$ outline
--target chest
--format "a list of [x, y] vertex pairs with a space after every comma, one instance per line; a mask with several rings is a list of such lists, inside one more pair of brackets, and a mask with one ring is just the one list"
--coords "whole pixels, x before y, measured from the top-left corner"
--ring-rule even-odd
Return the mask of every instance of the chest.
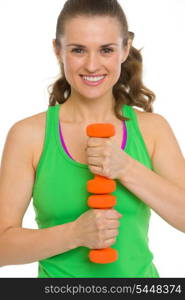
[[[85, 164], [87, 164], [87, 155], [86, 150], [85, 150], [87, 145], [88, 137], [86, 133], [86, 126], [78, 126], [61, 123], [61, 127], [63, 139], [65, 143], [65, 145], [69, 153], [75, 161]], [[120, 124], [114, 124], [116, 133], [112, 138], [112, 139], [116, 141], [120, 148], [121, 148], [124, 137], [123, 130], [123, 125], [121, 121], [120, 120]]]
[[[86, 126], [82, 126], [68, 123], [64, 122], [60, 122], [63, 139], [68, 152], [73, 159], [78, 162], [85, 164], [87, 164], [87, 157], [86, 148], [88, 137], [86, 134]], [[150, 157], [152, 157], [154, 146], [153, 138], [148, 130], [146, 125], [141, 118], [141, 116], [139, 113], [138, 118], [139, 127], [148, 151]], [[38, 143], [35, 148], [33, 155], [33, 166], [36, 171], [41, 155], [43, 149], [45, 132], [45, 123], [44, 121], [41, 125], [40, 131], [43, 133], [39, 135]], [[113, 137], [121, 149], [124, 138], [123, 127], [123, 122], [119, 120], [115, 123], [114, 123], [116, 135]], [[62, 148], [62, 142], [61, 145]]]

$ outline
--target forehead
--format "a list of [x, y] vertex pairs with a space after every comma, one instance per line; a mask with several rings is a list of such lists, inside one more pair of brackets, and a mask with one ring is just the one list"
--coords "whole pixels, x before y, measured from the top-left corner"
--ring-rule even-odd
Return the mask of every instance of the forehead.
[[121, 34], [121, 30], [120, 25], [117, 19], [115, 18], [103, 16], [104, 17], [90, 17], [80, 16], [78, 17], [72, 18], [71, 20], [67, 21], [65, 28], [65, 33], [63, 39], [67, 42], [77, 42], [75, 41], [93, 42], [103, 43], [107, 41], [114, 42], [114, 41], [118, 42], [122, 40]]

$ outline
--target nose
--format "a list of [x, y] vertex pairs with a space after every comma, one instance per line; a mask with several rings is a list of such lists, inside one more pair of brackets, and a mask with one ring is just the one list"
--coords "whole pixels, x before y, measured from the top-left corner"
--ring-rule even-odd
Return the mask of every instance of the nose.
[[100, 61], [97, 55], [93, 53], [92, 53], [88, 55], [85, 62], [85, 68], [90, 72], [95, 72], [99, 69], [101, 64], [100, 65]]

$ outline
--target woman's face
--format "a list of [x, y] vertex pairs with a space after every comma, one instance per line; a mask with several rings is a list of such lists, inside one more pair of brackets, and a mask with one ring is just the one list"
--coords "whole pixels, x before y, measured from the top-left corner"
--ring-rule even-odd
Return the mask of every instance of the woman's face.
[[[129, 51], [129, 46], [124, 49], [122, 45], [122, 39], [119, 22], [115, 18], [107, 17], [85, 17], [79, 16], [68, 21], [65, 27], [65, 34], [61, 40], [61, 50], [59, 58], [63, 64], [65, 76], [71, 87], [71, 92], [75, 91], [88, 98], [100, 97], [106, 93], [111, 92], [112, 94], [112, 88], [119, 79], [121, 71], [121, 65], [127, 58]], [[90, 76], [90, 78], [84, 78], [84, 76]], [[93, 78], [95, 81], [91, 82]]]

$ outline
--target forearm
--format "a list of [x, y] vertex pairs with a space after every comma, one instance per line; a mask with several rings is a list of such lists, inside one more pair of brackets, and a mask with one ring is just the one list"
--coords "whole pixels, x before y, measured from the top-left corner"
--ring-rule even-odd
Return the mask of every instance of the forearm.
[[185, 190], [179, 187], [173, 183], [162, 177], [139, 162], [131, 157], [131, 162], [125, 173], [124, 170], [122, 176], [119, 181], [129, 190], [155, 211], [159, 215], [172, 226], [185, 233]]
[[57, 255], [78, 247], [77, 242], [75, 238], [75, 233], [73, 229], [73, 222], [44, 229], [37, 229], [15, 228], [11, 228], [4, 232], [0, 237], [0, 266], [20, 264], [24, 264], [33, 262], [41, 260], [52, 256]]

